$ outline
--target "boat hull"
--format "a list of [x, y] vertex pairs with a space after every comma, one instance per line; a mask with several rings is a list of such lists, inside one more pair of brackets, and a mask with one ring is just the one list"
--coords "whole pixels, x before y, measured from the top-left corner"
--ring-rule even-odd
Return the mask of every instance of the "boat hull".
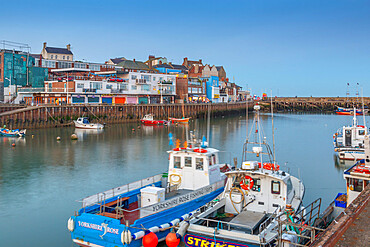
[[9, 137], [25, 137], [26, 133], [26, 130], [16, 131], [6, 131], [3, 129], [1, 129], [0, 132], [0, 136]]
[[79, 123], [76, 121], [74, 121], [75, 127], [75, 128], [82, 129], [103, 129], [104, 127], [104, 125], [100, 124], [90, 124], [92, 123], [87, 124], [83, 124]]
[[169, 118], [169, 121], [172, 123], [188, 123], [190, 119], [191, 118], [180, 118], [182, 119], [176, 118]]
[[166, 124], [166, 121], [164, 120], [143, 120], [142, 118], [141, 122], [142, 124], [147, 125], [161, 125]]
[[[71, 233], [72, 241], [81, 246], [98, 247], [102, 246], [109, 247], [122, 246], [122, 234], [127, 228], [124, 223], [117, 219], [107, 217], [99, 215], [80, 212], [80, 215], [71, 217], [74, 221], [74, 229]], [[170, 222], [175, 219], [179, 219], [185, 214], [187, 214], [197, 209], [217, 197], [225, 188], [221, 187], [209, 193], [190, 201], [186, 202], [160, 212], [140, 218], [131, 223], [128, 229], [133, 235], [141, 230], [144, 226], [146, 229]], [[155, 233], [160, 241], [163, 241], [170, 232], [171, 228], [156, 232]], [[142, 238], [133, 239], [131, 243], [124, 246], [131, 246], [138, 247], [142, 246]], [[104, 224], [109, 229], [105, 231]]]

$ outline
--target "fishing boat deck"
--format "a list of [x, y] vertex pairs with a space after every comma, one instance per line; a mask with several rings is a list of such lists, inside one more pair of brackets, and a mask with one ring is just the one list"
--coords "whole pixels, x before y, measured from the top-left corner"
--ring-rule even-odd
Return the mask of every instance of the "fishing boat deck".
[[260, 227], [259, 226], [263, 221], [266, 217], [266, 214], [258, 212], [251, 211], [245, 210], [247, 211], [243, 211], [234, 217], [230, 222], [231, 223], [236, 224], [241, 226], [245, 226], [250, 229], [253, 229], [253, 232], [256, 228]]

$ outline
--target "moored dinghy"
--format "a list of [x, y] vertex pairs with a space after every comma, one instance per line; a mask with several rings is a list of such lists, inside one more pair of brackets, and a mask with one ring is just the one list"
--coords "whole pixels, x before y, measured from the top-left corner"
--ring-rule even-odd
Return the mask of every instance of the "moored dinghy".
[[80, 210], [68, 220], [68, 229], [70, 230], [73, 242], [81, 246], [106, 246], [110, 247], [117, 246], [142, 246], [146, 238], [151, 238], [163, 240], [170, 231], [172, 227], [187, 219], [200, 207], [217, 197], [223, 190], [226, 177], [222, 171], [225, 167], [230, 168], [225, 164], [219, 164], [219, 153], [217, 149], [205, 147], [191, 148], [185, 144], [183, 148], [179, 148], [179, 142], [176, 148], [169, 151], [169, 161], [168, 178], [161, 174], [147, 178], [106, 191], [86, 198], [82, 200], [83, 204]]
[[5, 125], [3, 128], [0, 128], [0, 136], [11, 137], [25, 137], [26, 133], [26, 129], [21, 130], [17, 129], [13, 130], [7, 129]]
[[87, 117], [81, 117], [76, 120], [73, 121], [75, 125], [76, 128], [85, 129], [103, 129], [104, 127], [105, 126], [99, 123], [90, 123]]

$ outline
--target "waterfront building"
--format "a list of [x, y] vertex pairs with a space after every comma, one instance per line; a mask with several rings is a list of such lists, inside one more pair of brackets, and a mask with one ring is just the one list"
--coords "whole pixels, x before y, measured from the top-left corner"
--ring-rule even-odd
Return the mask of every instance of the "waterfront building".
[[41, 68], [36, 66], [36, 61], [34, 57], [30, 54], [26, 52], [11, 50], [0, 50], [0, 101], [8, 102], [13, 101], [16, 96], [18, 88], [23, 87], [32, 87], [36, 88], [43, 87], [44, 80], [46, 80], [48, 76], [48, 72], [47, 69]]
[[95, 103], [116, 104], [137, 104], [160, 103], [174, 103], [176, 92], [176, 76], [174, 75], [152, 73], [134, 72], [125, 73], [121, 71], [113, 76], [107, 78], [106, 75], [102, 75], [90, 72], [86, 77], [78, 76], [82, 73], [86, 73], [85, 69], [70, 68], [68, 69], [56, 69], [52, 72], [57, 72], [60, 76], [53, 80], [45, 81], [45, 85], [44, 89], [20, 89], [17, 101], [24, 101], [29, 104], [63, 104], [67, 103], [78, 104], [91, 104]]
[[188, 73], [188, 69], [184, 66], [182, 65], [172, 64], [171, 62], [167, 64], [162, 64], [154, 65], [153, 67], [161, 73], [172, 74], [186, 74]]
[[167, 58], [165, 57], [156, 57], [152, 55], [149, 55], [148, 60], [144, 63], [146, 64], [150, 67], [151, 67], [162, 64], [167, 64], [168, 62], [167, 63]]
[[[218, 103], [223, 101], [220, 101], [220, 93], [219, 80], [218, 76], [211, 76], [209, 77], [202, 78], [203, 82], [204, 81], [206, 88], [206, 95], [209, 101], [210, 101], [213, 103]], [[214, 66], [213, 66], [214, 68], [216, 67]]]
[[41, 54], [43, 59], [53, 60], [66, 61], [73, 61], [73, 54], [71, 51], [71, 45], [69, 44], [64, 48], [51, 47], [47, 47], [47, 42], [44, 42], [43, 44], [43, 48]]
[[189, 69], [194, 65], [196, 64], [200, 66], [203, 66], [202, 59], [197, 60], [199, 61], [192, 60], [188, 60], [188, 59], [186, 56], [183, 60], [183, 64], [181, 65], [183, 65]]
[[117, 57], [119, 58], [115, 58], [109, 59], [106, 63], [106, 64], [113, 65], [117, 65], [127, 59], [124, 57]]
[[218, 76], [220, 81], [225, 81], [226, 77], [227, 79], [226, 74], [226, 72], [223, 66], [216, 66], [216, 68], [218, 73], [217, 77]]

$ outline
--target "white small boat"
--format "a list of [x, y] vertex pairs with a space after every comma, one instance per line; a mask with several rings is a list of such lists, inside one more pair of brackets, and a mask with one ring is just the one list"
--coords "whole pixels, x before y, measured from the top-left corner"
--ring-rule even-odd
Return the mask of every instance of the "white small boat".
[[90, 123], [87, 117], [81, 117], [76, 120], [74, 120], [75, 128], [86, 129], [103, 129], [104, 127], [104, 125], [97, 123]]
[[[357, 160], [364, 159], [365, 156], [364, 151], [364, 139], [368, 132], [368, 128], [364, 125], [358, 125], [358, 120], [357, 122], [356, 114], [354, 114], [353, 119], [353, 124], [350, 126], [344, 126], [337, 130], [337, 131], [333, 136], [334, 151], [338, 153], [339, 159], [344, 160]], [[355, 107], [353, 112], [357, 112]]]

